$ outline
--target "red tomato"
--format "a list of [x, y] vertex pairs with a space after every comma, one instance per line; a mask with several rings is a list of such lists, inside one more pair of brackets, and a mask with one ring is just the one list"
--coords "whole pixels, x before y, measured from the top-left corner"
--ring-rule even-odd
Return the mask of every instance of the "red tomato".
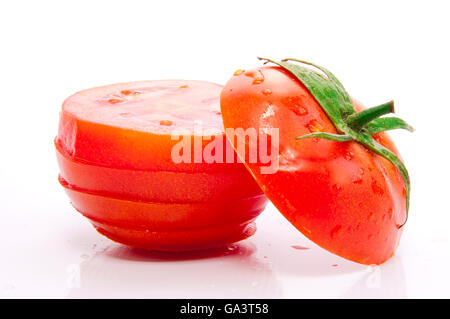
[[261, 190], [245, 169], [234, 172], [186, 172], [164, 171], [154, 171], [121, 169], [89, 164], [69, 157], [56, 146], [58, 163], [60, 168], [60, 176], [70, 185], [103, 195], [145, 201], [182, 202], [202, 202], [235, 199], [257, 196], [262, 194]]
[[[267, 200], [242, 163], [225, 163], [228, 148], [234, 158], [235, 153], [226, 139], [220, 114], [219, 97], [221, 86], [207, 82], [169, 80], [125, 83], [95, 88], [76, 93], [64, 102], [61, 114], [58, 134], [55, 143], [60, 170], [60, 182], [65, 188], [75, 208], [90, 219], [99, 232], [114, 240], [129, 245], [149, 249], [178, 251], [219, 246], [243, 239], [253, 234], [256, 228], [252, 221], [264, 210]], [[171, 153], [181, 139], [174, 139], [173, 135], [185, 136], [188, 146], [182, 151], [190, 156], [191, 162], [176, 163]], [[204, 155], [208, 149], [220, 162], [207, 163], [203, 157], [196, 163], [196, 154]], [[215, 140], [225, 153], [212, 152], [209, 144]]]
[[[266, 165], [259, 161], [252, 163], [237, 149], [239, 157], [247, 159], [245, 164], [268, 197], [286, 218], [307, 237], [319, 245], [332, 252], [345, 258], [364, 264], [380, 264], [392, 256], [399, 242], [402, 231], [398, 226], [404, 222], [406, 214], [405, 189], [402, 178], [394, 166], [388, 161], [370, 151], [357, 142], [338, 142], [317, 138], [295, 140], [299, 136], [320, 131], [336, 133], [335, 128], [321, 107], [301, 82], [284, 69], [277, 67], [263, 67], [245, 72], [238, 72], [228, 81], [221, 94], [221, 109], [225, 128], [254, 128], [263, 133], [273, 128], [279, 129], [278, 170], [275, 174], [262, 174], [260, 168]], [[398, 155], [398, 151], [385, 132], [373, 137], [380, 143]], [[247, 140], [246, 149], [251, 152], [254, 147]]]
[[254, 234], [256, 227], [253, 221], [265, 208], [267, 201], [264, 195], [240, 199], [216, 202], [196, 203], [141, 202], [118, 198], [102, 196], [74, 188], [69, 186], [64, 180], [60, 179], [61, 184], [65, 189], [71, 200], [74, 207], [92, 222], [98, 231], [115, 241], [136, 247], [154, 250], [178, 251], [216, 247], [244, 239]]

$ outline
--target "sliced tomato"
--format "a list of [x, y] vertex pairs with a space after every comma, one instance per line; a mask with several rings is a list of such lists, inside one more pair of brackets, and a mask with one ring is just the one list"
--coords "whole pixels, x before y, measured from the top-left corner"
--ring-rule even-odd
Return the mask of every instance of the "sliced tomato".
[[[221, 95], [221, 106], [225, 128], [254, 128], [263, 135], [275, 128], [279, 130], [279, 146], [276, 150], [276, 159], [279, 163], [279, 169], [273, 174], [263, 174], [261, 168], [268, 165], [258, 161], [251, 163], [241, 149], [254, 152], [256, 147], [246, 140], [246, 147], [240, 149], [235, 145], [238, 155], [247, 160], [245, 164], [267, 196], [287, 219], [306, 236], [319, 245], [332, 252], [345, 258], [364, 264], [380, 264], [392, 256], [398, 244], [402, 231], [399, 227], [405, 220], [406, 212], [404, 183], [397, 169], [387, 160], [375, 154], [357, 142], [338, 142], [317, 138], [297, 140], [296, 137], [319, 131], [337, 133], [334, 126], [318, 103], [302, 83], [284, 69], [277, 67], [262, 67], [254, 70], [236, 73], [225, 86]], [[374, 136], [377, 141], [398, 155], [397, 150], [387, 134], [381, 133]]]
[[142, 201], [187, 202], [202, 202], [239, 199], [264, 194], [254, 180], [246, 170], [233, 172], [191, 172], [157, 171], [135, 170], [115, 168], [90, 164], [69, 157], [56, 145], [57, 158], [60, 169], [60, 176], [70, 185], [104, 195]]
[[[142, 170], [189, 171], [223, 171], [241, 172], [245, 171], [244, 165], [227, 164], [226, 153], [227, 148], [234, 154], [225, 137], [220, 112], [219, 97], [222, 86], [213, 83], [198, 81], [165, 80], [161, 81], [144, 81], [118, 84], [89, 89], [72, 95], [63, 103], [56, 142], [65, 153], [78, 160], [109, 167]], [[218, 161], [211, 163], [195, 161], [194, 152], [204, 152], [207, 145], [216, 140], [222, 144], [223, 151], [222, 164]], [[190, 140], [191, 163], [174, 163], [171, 154], [173, 147], [182, 140], [182, 136]]]
[[256, 229], [253, 221], [265, 208], [267, 201], [264, 195], [235, 200], [199, 203], [142, 202], [104, 196], [69, 186], [66, 181], [60, 178], [60, 183], [65, 189], [71, 200], [73, 206], [93, 223], [99, 232], [116, 241], [129, 245], [148, 249], [177, 251], [215, 247], [246, 238], [252, 235]]

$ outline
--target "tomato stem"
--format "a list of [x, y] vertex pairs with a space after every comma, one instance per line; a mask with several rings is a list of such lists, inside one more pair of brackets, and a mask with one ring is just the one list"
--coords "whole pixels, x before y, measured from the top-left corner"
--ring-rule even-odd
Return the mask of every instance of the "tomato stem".
[[347, 124], [355, 130], [359, 130], [367, 124], [377, 118], [384, 115], [394, 112], [394, 101], [389, 101], [389, 102], [352, 114], [347, 117]]

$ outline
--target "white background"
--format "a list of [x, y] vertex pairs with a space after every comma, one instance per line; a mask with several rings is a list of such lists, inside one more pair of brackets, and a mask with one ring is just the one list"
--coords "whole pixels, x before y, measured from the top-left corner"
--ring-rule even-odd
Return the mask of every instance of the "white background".
[[[316, 297], [346, 298], [351, 297], [450, 297], [450, 277], [448, 272], [450, 260], [448, 142], [446, 135], [450, 113], [449, 12], [445, 1], [242, 1], [2, 1], [0, 5], [0, 145], [0, 297], [143, 297], [277, 297], [281, 298]], [[259, 229], [255, 236], [231, 248], [224, 256], [211, 252], [175, 255], [147, 253], [121, 246], [101, 237], [72, 207], [56, 179], [58, 171], [52, 142], [57, 130], [58, 113], [63, 99], [79, 90], [99, 85], [136, 80], [182, 78], [225, 83], [236, 69], [258, 66], [257, 55], [275, 58], [294, 57], [312, 61], [331, 69], [340, 79], [352, 95], [369, 106], [392, 99], [396, 101], [398, 115], [416, 126], [416, 133], [398, 132], [392, 133], [410, 171], [412, 182], [412, 196], [410, 218], [396, 256], [380, 267], [372, 268], [346, 261], [319, 248], [303, 237], [270, 205], [257, 221]], [[290, 245], [307, 246], [309, 250], [295, 250]]]

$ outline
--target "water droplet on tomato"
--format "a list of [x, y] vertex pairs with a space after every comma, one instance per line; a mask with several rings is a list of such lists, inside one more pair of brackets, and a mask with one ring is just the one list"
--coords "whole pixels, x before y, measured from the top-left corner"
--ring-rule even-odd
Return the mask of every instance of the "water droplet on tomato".
[[349, 151], [350, 152], [346, 152], [344, 158], [349, 161], [352, 160], [354, 155], [353, 152]]
[[272, 94], [272, 91], [269, 89], [264, 89], [262, 93], [267, 96]]
[[239, 69], [234, 72], [234, 76], [236, 76], [241, 74], [246, 71], [242, 69]]
[[335, 184], [332, 186], [334, 190], [338, 191], [342, 189], [342, 188], [339, 184]]
[[173, 125], [173, 122], [169, 120], [161, 120], [159, 124], [165, 126], [169, 126]]
[[255, 72], [251, 70], [247, 71], [243, 74], [248, 77], [253, 77], [255, 76]]
[[307, 250], [311, 248], [307, 247], [306, 247], [298, 245], [291, 245], [291, 247], [297, 250]]
[[258, 77], [257, 77], [253, 80], [253, 84], [259, 84], [263, 82], [264, 82], [264, 78]]
[[315, 119], [314, 119], [307, 123], [307, 126], [306, 126], [311, 133], [317, 132], [321, 132], [323, 129], [322, 125]]
[[107, 101], [111, 104], [115, 104], [119, 103], [124, 102], [124, 99], [120, 98], [111, 98]]

